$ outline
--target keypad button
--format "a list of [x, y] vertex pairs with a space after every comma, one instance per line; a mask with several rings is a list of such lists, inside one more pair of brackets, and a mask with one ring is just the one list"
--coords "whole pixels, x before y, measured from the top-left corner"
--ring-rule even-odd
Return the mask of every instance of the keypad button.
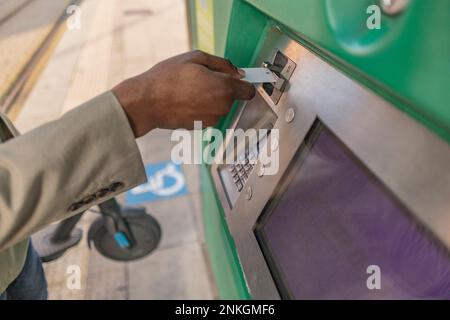
[[237, 188], [239, 192], [242, 191], [243, 187], [243, 185], [240, 181], [236, 183]]

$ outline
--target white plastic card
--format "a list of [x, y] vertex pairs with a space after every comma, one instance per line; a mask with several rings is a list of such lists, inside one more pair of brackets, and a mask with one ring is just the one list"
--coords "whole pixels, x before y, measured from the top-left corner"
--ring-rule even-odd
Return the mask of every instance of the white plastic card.
[[241, 80], [246, 81], [252, 83], [273, 83], [277, 81], [276, 77], [271, 70], [270, 70], [266, 68], [243, 68], [246, 74], [245, 78]]

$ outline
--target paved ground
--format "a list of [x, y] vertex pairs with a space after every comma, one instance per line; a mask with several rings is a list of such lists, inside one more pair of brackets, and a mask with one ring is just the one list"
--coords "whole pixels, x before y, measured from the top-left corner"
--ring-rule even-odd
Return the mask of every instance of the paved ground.
[[[162, 59], [188, 50], [184, 0], [85, 0], [82, 5], [81, 30], [65, 33], [15, 121], [20, 130], [24, 132], [53, 119], [82, 102], [106, 90], [123, 79], [143, 71]], [[113, 262], [102, 257], [95, 251], [89, 251], [84, 237], [81, 244], [67, 253], [62, 259], [44, 266], [48, 279], [51, 299], [205, 299], [217, 297], [211, 277], [202, 230], [198, 168], [194, 166], [184, 166], [183, 170], [188, 184], [188, 195], [167, 200], [152, 202], [144, 206], [157, 218], [162, 227], [163, 237], [159, 248], [150, 257], [129, 264]], [[153, 163], [170, 159], [170, 131], [155, 131], [138, 141], [145, 163]], [[80, 290], [67, 289], [67, 267], [75, 264], [81, 268], [82, 286]], [[84, 216], [80, 224], [85, 230], [97, 215], [90, 213]]]
[[0, 67], [2, 71], [0, 74], [0, 100], [4, 96], [23, 68], [39, 47], [67, 6], [70, 0], [0, 0]]

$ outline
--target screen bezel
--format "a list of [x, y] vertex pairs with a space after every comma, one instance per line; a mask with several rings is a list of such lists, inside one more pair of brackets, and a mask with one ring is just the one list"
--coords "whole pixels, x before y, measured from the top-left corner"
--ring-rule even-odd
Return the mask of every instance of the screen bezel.
[[253, 228], [253, 232], [263, 254], [280, 295], [282, 299], [294, 299], [294, 296], [289, 287], [282, 273], [281, 267], [274, 258], [265, 236], [263, 228], [282, 199], [283, 193], [289, 188], [296, 173], [300, 169], [310, 150], [316, 141], [318, 135], [325, 126], [318, 119], [313, 125], [301, 146], [299, 147], [297, 152], [278, 185], [257, 220]]

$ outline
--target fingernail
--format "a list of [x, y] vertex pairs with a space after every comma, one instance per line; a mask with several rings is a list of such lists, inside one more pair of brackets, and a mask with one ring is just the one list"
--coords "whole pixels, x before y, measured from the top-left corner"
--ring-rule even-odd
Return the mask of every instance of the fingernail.
[[237, 70], [239, 74], [243, 77], [245, 77], [246, 74], [244, 70], [239, 68]]

